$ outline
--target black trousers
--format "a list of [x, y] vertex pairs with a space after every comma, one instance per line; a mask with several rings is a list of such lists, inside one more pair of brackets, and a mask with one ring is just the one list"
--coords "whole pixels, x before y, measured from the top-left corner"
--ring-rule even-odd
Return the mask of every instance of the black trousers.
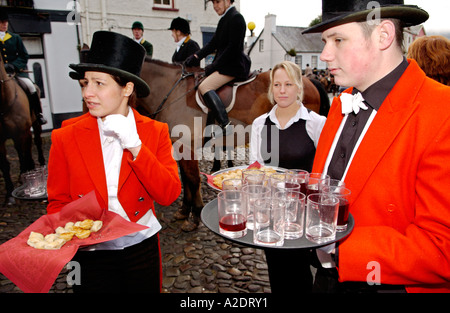
[[275, 249], [267, 248], [264, 249], [266, 257], [271, 288], [271, 292], [275, 294], [279, 294], [294, 293], [298, 294], [303, 293], [312, 293], [313, 277], [310, 267], [311, 261], [311, 251], [307, 249]]
[[122, 250], [78, 251], [72, 261], [77, 261], [80, 265], [80, 272], [81, 280], [79, 285], [73, 285], [74, 293], [159, 293], [161, 280], [160, 271], [161, 267], [160, 260], [161, 260], [157, 234], [137, 244]]

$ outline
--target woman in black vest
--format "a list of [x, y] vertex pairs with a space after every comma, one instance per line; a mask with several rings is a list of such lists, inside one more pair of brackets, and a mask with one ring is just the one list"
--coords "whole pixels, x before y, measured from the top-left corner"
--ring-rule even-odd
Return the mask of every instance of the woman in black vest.
[[[262, 164], [276, 166], [291, 169], [301, 169], [311, 171], [317, 144], [326, 118], [305, 108], [301, 102], [303, 91], [302, 75], [301, 70], [294, 62], [284, 61], [274, 66], [270, 74], [270, 85], [268, 93], [269, 99], [274, 106], [271, 111], [255, 119], [252, 126], [250, 149], [250, 164], [256, 161]], [[310, 251], [301, 249], [275, 249], [267, 248], [265, 251], [272, 293], [311, 292], [313, 280], [310, 268]]]
[[250, 59], [244, 52], [244, 41], [246, 29], [246, 24], [244, 18], [236, 9], [233, 4], [235, 0], [211, 0], [217, 14], [221, 17], [214, 35], [210, 42], [204, 47], [186, 60], [186, 66], [193, 66], [193, 63], [204, 58], [211, 53], [216, 53], [212, 64], [208, 65], [205, 70], [207, 76], [199, 86], [198, 88], [206, 104], [215, 113], [216, 118], [223, 130], [230, 124], [224, 105], [216, 92], [218, 88], [233, 80], [243, 80], [247, 79], [251, 64]]

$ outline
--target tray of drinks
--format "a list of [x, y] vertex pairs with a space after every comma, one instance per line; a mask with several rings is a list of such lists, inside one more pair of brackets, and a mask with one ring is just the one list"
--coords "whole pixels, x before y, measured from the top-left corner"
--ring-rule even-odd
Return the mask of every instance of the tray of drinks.
[[352, 232], [354, 225], [354, 217], [349, 213], [347, 227], [345, 231], [336, 232], [335, 238], [329, 241], [318, 244], [307, 239], [305, 235], [297, 239], [285, 239], [283, 246], [265, 246], [254, 243], [253, 238], [253, 231], [248, 228], [245, 236], [238, 238], [232, 238], [221, 233], [219, 227], [218, 204], [218, 200], [214, 199], [205, 205], [201, 213], [201, 219], [205, 226], [218, 235], [231, 241], [248, 246], [259, 248], [289, 249], [307, 249], [316, 248], [342, 240], [348, 236]]
[[30, 195], [32, 194], [27, 193], [25, 189], [25, 186], [21, 185], [23, 186], [17, 187], [17, 188], [13, 190], [12, 195], [15, 198], [21, 200], [36, 200], [34, 201], [46, 200], [47, 198], [47, 193], [46, 191], [36, 194]]

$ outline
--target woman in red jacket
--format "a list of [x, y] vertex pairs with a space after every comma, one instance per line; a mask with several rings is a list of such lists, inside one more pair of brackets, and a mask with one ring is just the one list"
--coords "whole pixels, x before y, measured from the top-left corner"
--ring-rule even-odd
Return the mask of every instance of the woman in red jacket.
[[48, 191], [48, 213], [58, 212], [65, 205], [95, 189], [109, 209], [127, 220], [148, 226], [145, 230], [110, 241], [79, 250], [73, 259], [80, 263], [82, 280], [80, 286], [74, 285], [74, 292], [161, 292], [162, 271], [158, 232], [161, 227], [155, 216], [153, 201], [167, 206], [180, 196], [181, 188], [177, 165], [171, 154], [172, 147], [167, 125], [142, 116], [132, 108], [137, 97], [146, 97], [150, 91], [148, 86], [139, 76], [145, 53], [144, 49], [128, 37], [112, 32], [99, 31], [94, 34], [92, 45], [85, 63], [69, 65], [74, 71], [69, 75], [80, 82], [83, 98], [89, 110], [85, 115], [64, 122], [62, 128], [53, 131], [49, 162]]

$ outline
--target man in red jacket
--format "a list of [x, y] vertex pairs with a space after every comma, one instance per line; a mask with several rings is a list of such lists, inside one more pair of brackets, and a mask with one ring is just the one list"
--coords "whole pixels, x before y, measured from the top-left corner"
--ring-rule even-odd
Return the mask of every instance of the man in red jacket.
[[450, 186], [450, 111], [446, 106], [450, 101], [450, 88], [428, 78], [415, 61], [404, 58], [401, 46], [403, 27], [420, 24], [427, 20], [429, 14], [416, 6], [405, 5], [399, 0], [368, 1], [356, 0], [339, 1], [323, 0], [323, 22], [306, 30], [305, 33], [321, 32], [325, 44], [321, 57], [327, 64], [338, 85], [352, 87], [333, 102], [317, 148], [313, 171], [328, 173], [332, 178], [343, 179], [351, 191], [350, 212], [356, 221], [353, 231], [347, 239], [328, 249], [316, 250], [323, 267], [319, 266], [316, 281], [320, 291], [343, 292], [365, 292], [392, 291], [423, 292], [450, 291], [450, 195], [444, 186]]

